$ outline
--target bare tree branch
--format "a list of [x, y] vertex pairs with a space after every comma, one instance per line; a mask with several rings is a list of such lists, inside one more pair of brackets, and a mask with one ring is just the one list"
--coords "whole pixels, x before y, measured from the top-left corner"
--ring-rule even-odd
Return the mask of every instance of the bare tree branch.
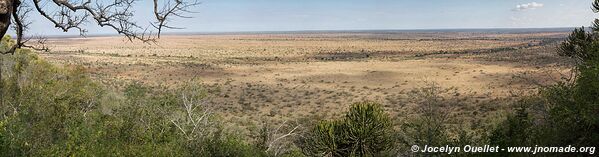
[[301, 127], [301, 125], [296, 123], [292, 124], [288, 123], [288, 121], [284, 121], [283, 123], [279, 125], [276, 129], [272, 131], [267, 123], [263, 124], [260, 137], [262, 141], [261, 141], [260, 145], [261, 145], [264, 152], [273, 156], [279, 156], [290, 150], [289, 149], [291, 144], [291, 140], [285, 140], [292, 136], [298, 135], [298, 131]]
[[[85, 36], [88, 31], [84, 28], [87, 23], [109, 28], [124, 36], [130, 41], [137, 40], [144, 42], [154, 42], [159, 38], [164, 29], [182, 29], [168, 24], [174, 18], [191, 18], [185, 14], [193, 13], [192, 9], [201, 4], [196, 0], [153, 0], [153, 9], [155, 21], [151, 22], [149, 26], [142, 26], [135, 22], [134, 18], [134, 11], [133, 7], [138, 0], [69, 0], [35, 0], [24, 2], [22, 5], [20, 0], [0, 0], [0, 35], [4, 35], [7, 29], [11, 24], [10, 20], [12, 19], [17, 36], [17, 43], [14, 49], [10, 51], [0, 53], [12, 53], [16, 48], [33, 46], [24, 46], [27, 40], [23, 40], [23, 31], [27, 29], [30, 23], [23, 20], [28, 18], [27, 14], [33, 11], [37, 12], [51, 23], [57, 28], [65, 32], [72, 30], [78, 30], [80, 35]], [[33, 10], [30, 6], [29, 3], [33, 3]], [[151, 26], [157, 30], [148, 29]], [[49, 10], [56, 9], [53, 11]]]
[[167, 1], [163, 7], [159, 9], [158, 4], [159, 6], [159, 4], [158, 0], [153, 0], [154, 8], [154, 14], [157, 21], [153, 25], [158, 31], [158, 37], [160, 37], [161, 32], [163, 28], [176, 29], [180, 29], [182, 28], [175, 27], [168, 25], [170, 15], [171, 16], [183, 18], [191, 18], [183, 14], [187, 13], [194, 13], [188, 9], [201, 4], [199, 1], [193, 1], [189, 2], [181, 0], [174, 0], [174, 5], [171, 3], [173, 0], [167, 0]]
[[[42, 51], [46, 52], [50, 51], [50, 49], [47, 44], [48, 40], [49, 39], [45, 37], [40, 35], [36, 35], [26, 39], [23, 43], [22, 47], [24, 47], [32, 49], [39, 51]], [[32, 38], [34, 42], [31, 45], [26, 43], [31, 43], [30, 41], [32, 40]]]

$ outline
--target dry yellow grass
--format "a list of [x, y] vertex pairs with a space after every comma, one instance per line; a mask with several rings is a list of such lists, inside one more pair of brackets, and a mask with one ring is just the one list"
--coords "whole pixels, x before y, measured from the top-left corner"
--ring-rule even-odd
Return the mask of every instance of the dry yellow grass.
[[[434, 81], [445, 88], [456, 87], [461, 93], [467, 93], [476, 99], [486, 100], [509, 97], [517, 93], [530, 92], [532, 82], [549, 83], [560, 78], [559, 74], [568, 71], [567, 61], [555, 55], [555, 43], [567, 34], [566, 32], [547, 33], [494, 34], [490, 33], [420, 33], [386, 34], [351, 33], [295, 34], [198, 35], [180, 36], [166, 36], [157, 43], [152, 45], [128, 42], [118, 37], [103, 37], [63, 39], [50, 40], [53, 52], [41, 54], [51, 61], [62, 64], [74, 64], [86, 66], [95, 78], [109, 85], [120, 86], [129, 81], [138, 81], [152, 85], [172, 85], [194, 78], [200, 78], [211, 88], [218, 88], [220, 92], [214, 94], [209, 100], [225, 117], [240, 121], [257, 121], [262, 118], [285, 119], [314, 116], [335, 116], [345, 109], [349, 103], [363, 101], [376, 101], [385, 104], [386, 109], [396, 114], [407, 110], [403, 107], [405, 92]], [[479, 106], [470, 106], [476, 110]]]

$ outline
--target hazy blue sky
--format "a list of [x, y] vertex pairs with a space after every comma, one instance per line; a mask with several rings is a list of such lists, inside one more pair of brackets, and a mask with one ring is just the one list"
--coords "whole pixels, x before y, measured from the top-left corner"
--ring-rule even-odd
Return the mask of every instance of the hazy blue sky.
[[[391, 29], [434, 29], [457, 28], [512, 28], [535, 27], [561, 27], [588, 26], [596, 15], [590, 10], [591, 0], [439, 0], [202, 0], [203, 4], [197, 8], [198, 13], [192, 15], [196, 18], [178, 20], [172, 24], [188, 29], [182, 30], [170, 30], [166, 32], [218, 32], [241, 31], [277, 31], [300, 30], [336, 30]], [[30, 34], [48, 34], [53, 35], [62, 33], [56, 29], [51, 29], [52, 25], [39, 16], [33, 16], [34, 25]], [[137, 20], [142, 24], [148, 24], [147, 18], [151, 16], [150, 0], [142, 0], [137, 6]], [[90, 34], [105, 34], [114, 32], [107, 29], [89, 26]]]

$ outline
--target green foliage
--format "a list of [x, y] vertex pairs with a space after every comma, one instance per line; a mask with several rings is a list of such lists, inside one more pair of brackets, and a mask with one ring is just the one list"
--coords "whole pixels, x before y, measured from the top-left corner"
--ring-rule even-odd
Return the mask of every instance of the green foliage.
[[490, 138], [491, 144], [498, 145], [503, 147], [510, 146], [526, 146], [531, 143], [528, 138], [531, 136], [532, 122], [531, 118], [528, 113], [526, 104], [522, 103], [516, 110], [515, 114], [509, 115], [506, 120], [499, 124], [495, 130], [491, 134]]
[[300, 142], [304, 153], [309, 156], [378, 156], [382, 155], [393, 148], [394, 141], [392, 136], [394, 132], [390, 119], [379, 104], [366, 102], [353, 104], [348, 112], [343, 119], [336, 121], [322, 121], [309, 131]]
[[59, 148], [67, 154], [72, 151], [86, 149], [78, 147], [76, 143], [69, 143], [67, 139], [79, 140], [86, 137], [78, 137], [73, 131], [87, 131], [79, 127], [83, 125], [93, 125], [82, 121], [94, 116], [95, 112], [89, 112], [97, 105], [97, 101], [103, 94], [103, 90], [87, 78], [80, 69], [67, 70], [57, 68], [37, 58], [32, 52], [21, 50], [10, 56], [3, 56], [4, 63], [12, 67], [10, 71], [3, 71], [3, 79], [2, 102], [3, 106], [2, 110], [6, 123], [3, 130], [4, 141], [9, 144], [5, 155], [27, 155], [58, 154]]
[[580, 67], [576, 79], [573, 83], [569, 84], [563, 83], [542, 90], [541, 97], [546, 98], [546, 113], [544, 121], [546, 121], [540, 129], [547, 130], [548, 138], [554, 138], [550, 144], [561, 144], [584, 145], [599, 145], [599, 132], [594, 130], [599, 130], [599, 72], [596, 68], [597, 64], [591, 68], [587, 67]]
[[[575, 29], [565, 42], [560, 47], [559, 54], [577, 60], [574, 71], [576, 77], [568, 82], [562, 82], [552, 86], [542, 88], [540, 94], [536, 96], [536, 101], [523, 102], [520, 106], [516, 108], [516, 112], [510, 116], [493, 131], [489, 141], [494, 144], [515, 146], [522, 145], [528, 145], [563, 146], [569, 145], [584, 146], [595, 146], [599, 145], [599, 96], [599, 45], [598, 20], [595, 20], [594, 26], [591, 31], [587, 31], [583, 28]], [[599, 10], [599, 0], [595, 0], [593, 4], [593, 10]]]
[[391, 121], [388, 115], [384, 111], [380, 104], [372, 103], [357, 103], [352, 105], [349, 112], [346, 114], [343, 125], [346, 142], [347, 147], [350, 148], [349, 155], [367, 156], [374, 155], [391, 148], [393, 143], [392, 136], [393, 131]]
[[[481, 138], [479, 133], [472, 130], [468, 130], [467, 126], [452, 124], [455, 123], [461, 123], [453, 114], [456, 108], [464, 105], [455, 88], [443, 88], [433, 83], [426, 86], [412, 90], [408, 94], [410, 98], [410, 102], [415, 105], [416, 114], [407, 118], [403, 121], [399, 135], [400, 144], [403, 144], [401, 148], [410, 148], [413, 144], [422, 147], [426, 145], [431, 146], [458, 146], [473, 145], [482, 143]], [[401, 155], [413, 155], [412, 150], [400, 150]], [[447, 155], [444, 153], [423, 153], [419, 155]]]
[[444, 89], [434, 84], [413, 90], [409, 93], [410, 101], [417, 105], [418, 116], [408, 120], [402, 127], [403, 133], [405, 134], [404, 143], [410, 145], [444, 145], [448, 144], [449, 140], [447, 132], [447, 125], [452, 107], [457, 106], [457, 101], [450, 99], [448, 99], [444, 96], [453, 91], [449, 89]]
[[559, 49], [558, 53], [561, 55], [573, 58], [579, 62], [583, 62], [587, 61], [592, 60], [597, 57], [599, 57], [598, 55], [593, 53], [588, 53], [597, 50], [597, 44], [595, 40], [596, 36], [592, 34], [587, 33], [584, 27], [580, 28], [576, 28], [570, 35], [565, 42], [563, 42]]
[[[200, 83], [192, 81], [181, 87], [172, 89], [162, 88], [151, 88], [135, 83], [128, 86], [122, 93], [109, 90], [91, 80], [82, 67], [57, 67], [39, 58], [31, 51], [19, 49], [12, 55], [1, 55], [2, 78], [0, 80], [2, 98], [0, 108], [0, 156], [263, 156], [262, 151], [245, 142], [222, 127], [216, 115], [210, 113], [202, 103], [202, 99], [207, 95]], [[6, 36], [2, 43], [10, 42]]]
[[0, 41], [0, 51], [1, 51], [5, 52], [11, 48], [11, 46], [15, 44], [16, 42], [14, 41], [10, 35], [5, 35]]
[[[303, 156], [301, 150], [295, 146], [294, 141], [295, 136], [297, 136], [297, 132], [301, 129], [301, 125], [296, 123], [289, 123], [286, 121], [275, 127], [272, 126], [266, 121], [259, 127], [252, 126], [251, 130], [255, 132], [253, 137], [254, 144], [260, 151], [265, 152], [267, 156]], [[304, 123], [306, 121], [301, 121]]]
[[227, 156], [246, 157], [252, 157], [267, 156], [265, 152], [260, 149], [258, 149], [252, 145], [246, 143], [241, 139], [237, 137], [229, 135], [225, 135], [222, 131], [218, 131], [210, 138], [206, 138], [200, 141], [194, 142], [191, 146], [195, 149], [199, 149], [199, 151], [194, 151], [191, 156], [212, 156], [223, 157]]
[[340, 129], [338, 122], [332, 121], [333, 122], [323, 121], [318, 124], [312, 129], [306, 135], [301, 141], [301, 145], [304, 152], [307, 156], [342, 156], [342, 150], [338, 146], [342, 140], [339, 134], [343, 131], [337, 129]]
[[[491, 130], [489, 137], [489, 141], [491, 145], [495, 146], [499, 146], [503, 148], [509, 147], [524, 146], [534, 146], [534, 142], [531, 142], [536, 138], [541, 136], [534, 135], [534, 130], [532, 118], [529, 114], [530, 103], [531, 103], [528, 99], [524, 99], [517, 103], [516, 107], [515, 112], [507, 116], [507, 119], [498, 124], [495, 129]], [[491, 154], [497, 156], [512, 156], [516, 155], [515, 153], [502, 152]], [[517, 154], [520, 155], [526, 155], [524, 154]]]
[[[0, 156], [268, 156], [269, 130], [263, 130], [255, 146], [223, 127], [217, 115], [211, 114], [201, 101], [208, 94], [199, 82], [193, 81], [176, 88], [149, 87], [134, 82], [121, 91], [112, 91], [92, 81], [81, 67], [57, 67], [45, 61], [29, 50], [19, 49], [14, 54], [0, 56]], [[582, 28], [576, 29], [560, 47], [559, 54], [576, 60], [575, 78], [569, 82], [564, 82], [540, 89], [540, 94], [520, 100], [514, 106], [514, 111], [490, 131], [475, 132], [462, 126], [451, 126], [453, 109], [464, 105], [452, 89], [443, 89], [434, 85], [412, 91], [409, 95], [418, 112], [399, 126], [403, 132], [395, 133], [392, 121], [379, 104], [366, 102], [353, 104], [343, 118], [336, 120], [321, 121], [311, 127], [295, 142], [305, 156], [384, 156], [393, 154], [398, 145], [460, 146], [482, 144], [505, 146], [599, 146], [599, 57], [599, 23], [597, 19], [591, 32]], [[5, 50], [15, 43], [6, 35], [0, 42], [0, 50]], [[299, 152], [290, 151], [281, 155], [300, 156]], [[599, 10], [599, 0], [595, 0], [594, 9]], [[488, 155], [506, 156], [527, 154], [499, 154]], [[440, 154], [419, 154], [424, 155], [444, 155]], [[455, 154], [466, 156], [470, 154]]]

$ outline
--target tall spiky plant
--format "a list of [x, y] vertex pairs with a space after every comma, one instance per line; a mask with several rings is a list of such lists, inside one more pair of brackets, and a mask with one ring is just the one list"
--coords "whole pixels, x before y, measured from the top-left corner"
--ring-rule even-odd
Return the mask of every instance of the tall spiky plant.
[[307, 133], [301, 141], [301, 145], [306, 155], [311, 156], [379, 156], [392, 148], [394, 143], [392, 136], [394, 131], [392, 126], [392, 122], [387, 113], [386, 114], [380, 104], [368, 102], [353, 104], [343, 119], [334, 121], [323, 121], [318, 124]]

